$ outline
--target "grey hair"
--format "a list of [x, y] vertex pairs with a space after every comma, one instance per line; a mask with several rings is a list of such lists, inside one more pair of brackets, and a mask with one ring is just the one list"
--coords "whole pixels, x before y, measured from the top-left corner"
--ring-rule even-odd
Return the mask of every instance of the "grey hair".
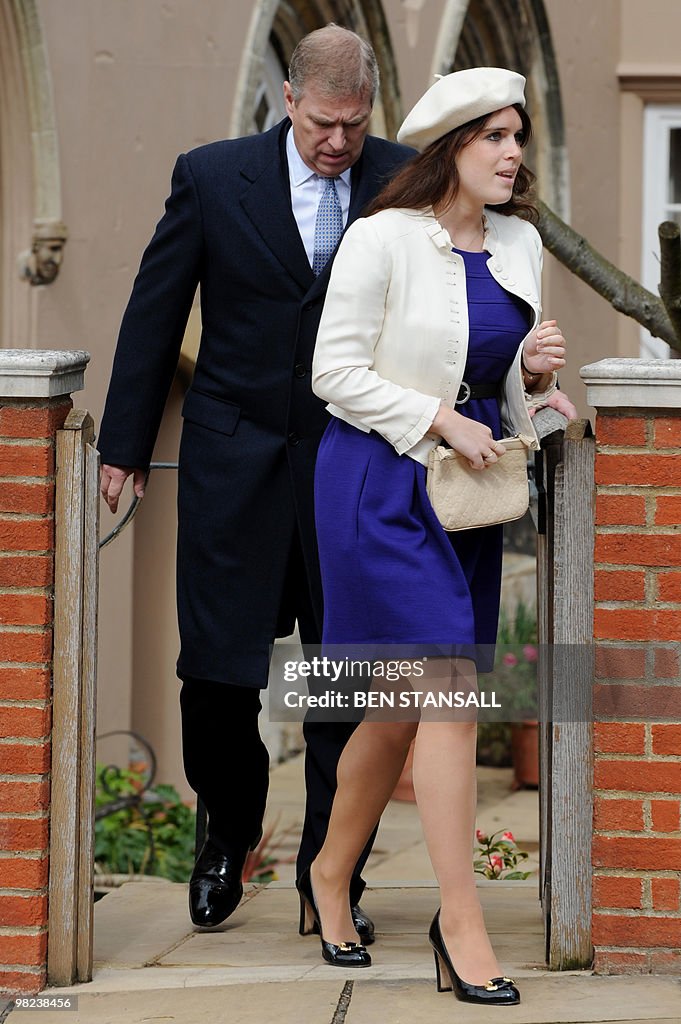
[[294, 101], [298, 102], [304, 93], [306, 84], [312, 80], [325, 97], [338, 97], [359, 96], [369, 91], [372, 106], [379, 88], [379, 72], [376, 56], [370, 44], [357, 34], [330, 22], [327, 26], [309, 33], [300, 40], [292, 55], [289, 67], [289, 81]]

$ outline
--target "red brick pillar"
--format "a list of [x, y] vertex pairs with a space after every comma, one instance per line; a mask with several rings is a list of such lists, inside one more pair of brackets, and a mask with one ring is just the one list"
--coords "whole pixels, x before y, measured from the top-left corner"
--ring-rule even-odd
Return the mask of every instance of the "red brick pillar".
[[681, 973], [681, 912], [679, 879], [681, 868], [681, 687], [679, 682], [681, 621], [681, 361], [648, 361], [611, 359], [582, 369], [588, 388], [588, 401], [597, 408], [595, 583], [594, 793], [595, 797], [593, 860], [593, 937], [596, 971], [603, 973]]
[[0, 992], [35, 993], [44, 986], [46, 977], [50, 771], [54, 533], [55, 436], [71, 408], [70, 392], [81, 389], [88, 355], [82, 352], [58, 352], [23, 350], [0, 350]]

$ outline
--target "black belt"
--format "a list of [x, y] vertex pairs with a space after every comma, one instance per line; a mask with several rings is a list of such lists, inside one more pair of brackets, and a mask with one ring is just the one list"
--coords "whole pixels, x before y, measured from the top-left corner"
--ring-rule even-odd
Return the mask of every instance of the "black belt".
[[498, 397], [499, 388], [497, 384], [469, 384], [464, 381], [461, 383], [455, 404], [458, 405], [466, 403], [471, 399], [480, 399]]

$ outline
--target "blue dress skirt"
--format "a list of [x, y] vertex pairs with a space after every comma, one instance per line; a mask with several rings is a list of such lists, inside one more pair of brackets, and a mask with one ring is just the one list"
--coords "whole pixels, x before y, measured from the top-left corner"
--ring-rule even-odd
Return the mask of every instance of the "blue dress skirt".
[[[411, 646], [492, 645], [496, 639], [500, 594], [503, 527], [498, 525], [446, 534], [435, 515], [426, 492], [426, 467], [406, 455], [398, 456], [392, 445], [376, 432], [365, 433], [334, 417], [322, 438], [316, 463], [315, 484], [316, 523], [324, 596], [323, 644], [394, 644]], [[464, 380], [471, 384], [501, 383], [528, 328], [531, 311], [524, 302], [504, 290], [488, 272], [489, 253], [460, 252], [465, 262], [470, 333]], [[457, 406], [458, 411], [489, 426], [495, 438], [502, 437], [498, 399], [488, 397]]]

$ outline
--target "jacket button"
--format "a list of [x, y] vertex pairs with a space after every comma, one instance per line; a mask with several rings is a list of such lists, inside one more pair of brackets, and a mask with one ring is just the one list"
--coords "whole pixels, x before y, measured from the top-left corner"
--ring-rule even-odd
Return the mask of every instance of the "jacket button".
[[305, 365], [302, 363], [297, 363], [294, 369], [294, 373], [297, 378], [301, 378], [305, 377], [307, 371]]
[[288, 443], [292, 446], [296, 446], [300, 443], [301, 439], [298, 433], [293, 431], [288, 434]]

